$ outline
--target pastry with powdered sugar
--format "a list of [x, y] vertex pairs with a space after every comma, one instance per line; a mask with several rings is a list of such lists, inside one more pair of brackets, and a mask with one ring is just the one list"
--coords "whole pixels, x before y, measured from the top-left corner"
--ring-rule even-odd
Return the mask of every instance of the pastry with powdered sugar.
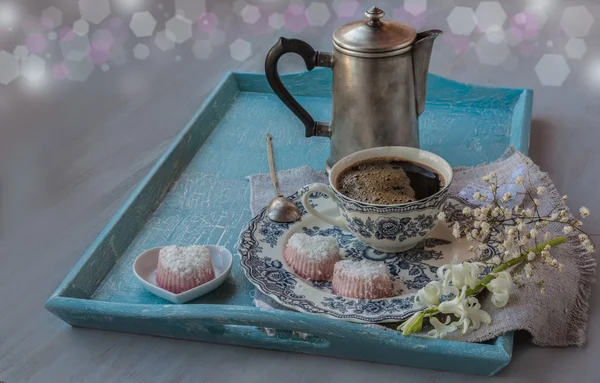
[[341, 260], [340, 251], [336, 239], [331, 237], [321, 236], [312, 236], [302, 233], [295, 233], [289, 240], [283, 255], [286, 262], [294, 271], [298, 275], [304, 278], [315, 281], [326, 281], [331, 280], [335, 263]]

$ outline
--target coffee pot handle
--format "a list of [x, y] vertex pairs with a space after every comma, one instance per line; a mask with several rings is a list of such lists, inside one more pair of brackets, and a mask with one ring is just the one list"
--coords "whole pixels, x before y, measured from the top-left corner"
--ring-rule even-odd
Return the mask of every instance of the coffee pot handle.
[[296, 53], [302, 57], [309, 71], [313, 69], [317, 66], [324, 67], [332, 67], [332, 53], [315, 51], [309, 44], [301, 40], [295, 39], [288, 39], [281, 37], [277, 43], [273, 46], [267, 55], [265, 63], [265, 71], [267, 80], [274, 92], [289, 109], [301, 120], [305, 127], [305, 137], [318, 136], [330, 136], [330, 124], [326, 122], [319, 122], [314, 120], [310, 115], [287, 90], [282, 82], [278, 73], [277, 66], [279, 60], [285, 53]]

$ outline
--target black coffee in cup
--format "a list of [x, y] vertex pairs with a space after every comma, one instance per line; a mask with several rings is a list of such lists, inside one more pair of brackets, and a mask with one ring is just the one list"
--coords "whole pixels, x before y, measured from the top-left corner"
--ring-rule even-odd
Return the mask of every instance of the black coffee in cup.
[[409, 203], [429, 197], [441, 190], [444, 186], [444, 180], [439, 174], [427, 166], [395, 157], [376, 157], [358, 162], [342, 171], [337, 178], [335, 186], [340, 193], [352, 199], [366, 203], [386, 205]]

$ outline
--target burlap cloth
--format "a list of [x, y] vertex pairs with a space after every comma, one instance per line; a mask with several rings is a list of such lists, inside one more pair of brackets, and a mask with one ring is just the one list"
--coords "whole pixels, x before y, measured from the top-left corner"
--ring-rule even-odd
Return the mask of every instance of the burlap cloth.
[[[458, 331], [447, 338], [475, 342], [480, 342], [492, 339], [504, 333], [519, 330], [526, 330], [531, 334], [533, 343], [540, 346], [579, 346], [585, 343], [586, 337], [588, 304], [595, 273], [595, 259], [580, 245], [575, 233], [569, 236], [569, 242], [552, 250], [552, 256], [564, 265], [563, 271], [559, 272], [552, 268], [541, 266], [536, 267], [535, 276], [520, 287], [513, 290], [508, 304], [503, 308], [496, 308], [489, 299], [481, 298], [482, 308], [492, 316], [492, 323], [463, 335]], [[514, 177], [515, 169], [528, 172], [531, 182], [537, 186], [544, 186], [547, 191], [542, 200], [541, 213], [548, 212], [554, 204], [568, 209], [547, 174], [542, 172], [529, 158], [517, 151], [509, 150], [504, 157], [496, 162], [475, 167], [463, 167], [455, 169], [454, 180], [450, 188], [450, 194], [458, 196], [467, 197], [479, 187], [484, 187], [481, 177], [492, 171], [496, 172], [500, 180], [510, 183]], [[324, 172], [318, 172], [308, 167], [299, 168], [278, 172], [278, 179], [282, 195], [290, 195], [307, 184], [318, 182], [327, 183], [327, 177]], [[258, 214], [273, 198], [272, 184], [267, 174], [250, 175], [251, 199], [251, 210], [254, 215]], [[257, 290], [254, 301], [257, 307], [288, 310]], [[546, 229], [554, 236], [562, 236], [562, 225], [553, 224]], [[536, 283], [540, 279], [544, 280], [545, 290], [542, 294]], [[531, 202], [526, 200], [522, 202], [524, 208], [530, 207]]]

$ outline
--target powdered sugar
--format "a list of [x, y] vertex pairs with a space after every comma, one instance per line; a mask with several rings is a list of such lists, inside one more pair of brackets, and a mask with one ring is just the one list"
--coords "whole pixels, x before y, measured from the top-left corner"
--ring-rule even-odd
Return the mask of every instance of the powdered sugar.
[[350, 259], [337, 262], [334, 268], [346, 277], [353, 278], [359, 278], [365, 280], [371, 280], [386, 276], [386, 274], [389, 278], [389, 272], [384, 263], [364, 259], [359, 261], [349, 260]]
[[202, 270], [205, 270], [212, 267], [210, 251], [206, 246], [191, 246], [187, 247], [167, 246], [161, 249], [159, 253], [159, 262], [163, 268], [171, 272], [180, 277], [188, 277], [200, 274]]
[[292, 247], [302, 254], [306, 259], [315, 260], [331, 259], [338, 256], [339, 252], [339, 248], [336, 239], [332, 237], [320, 236], [312, 236], [302, 233], [296, 233], [288, 240], [288, 246]]

